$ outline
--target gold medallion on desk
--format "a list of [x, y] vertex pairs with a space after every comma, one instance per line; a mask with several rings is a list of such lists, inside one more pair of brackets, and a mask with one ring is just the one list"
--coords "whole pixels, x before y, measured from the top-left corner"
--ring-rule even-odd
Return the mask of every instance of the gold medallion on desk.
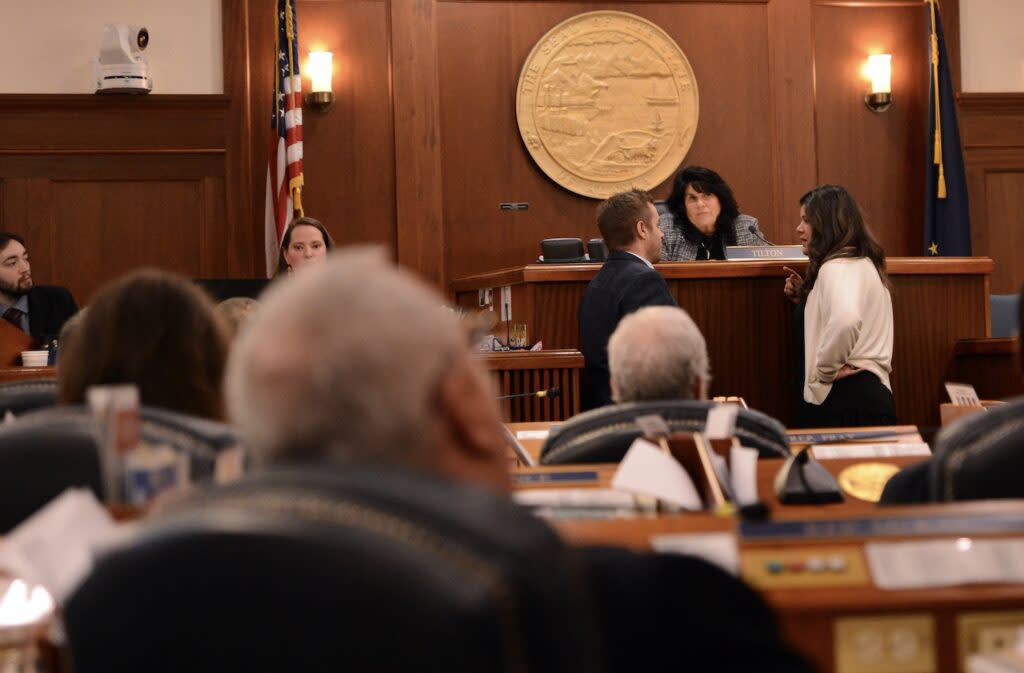
[[837, 479], [840, 486], [846, 493], [855, 498], [868, 502], [878, 503], [885, 486], [889, 479], [901, 469], [895, 465], [877, 462], [866, 462], [849, 466], [840, 472]]
[[577, 15], [555, 26], [534, 46], [523, 66], [518, 83], [516, 105], [520, 134], [535, 163], [556, 183], [577, 194], [601, 199], [633, 187], [652, 189], [674, 173], [689, 150], [696, 132], [699, 108], [698, 88], [691, 65], [675, 41], [654, 23], [635, 15], [616, 11], [597, 11]]

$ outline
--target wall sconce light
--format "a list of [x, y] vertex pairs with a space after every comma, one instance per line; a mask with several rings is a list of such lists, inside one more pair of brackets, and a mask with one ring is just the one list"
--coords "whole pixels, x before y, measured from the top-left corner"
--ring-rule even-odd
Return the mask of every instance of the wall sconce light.
[[307, 103], [312, 107], [318, 110], [325, 110], [333, 104], [335, 97], [332, 88], [332, 78], [333, 66], [332, 61], [333, 53], [328, 51], [309, 52], [308, 68], [312, 82], [311, 91], [306, 98]]
[[871, 80], [871, 92], [863, 98], [868, 108], [877, 113], [885, 111], [892, 105], [891, 86], [891, 54], [877, 54], [869, 57], [866, 69], [867, 73]]

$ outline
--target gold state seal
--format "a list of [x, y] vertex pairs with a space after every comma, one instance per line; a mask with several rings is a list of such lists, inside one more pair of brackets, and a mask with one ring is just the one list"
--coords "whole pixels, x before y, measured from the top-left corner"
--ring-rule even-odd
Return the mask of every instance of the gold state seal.
[[555, 26], [534, 46], [522, 68], [517, 89], [517, 119], [522, 139], [538, 166], [557, 183], [575, 193], [600, 199], [635, 186], [650, 190], [673, 174], [689, 150], [696, 132], [699, 104], [697, 85], [692, 68], [677, 44], [660, 27], [636, 15], [614, 11], [597, 11], [578, 15]]
[[891, 464], [872, 462], [865, 462], [852, 465], [842, 470], [838, 476], [838, 482], [842, 489], [850, 495], [858, 499], [874, 503], [879, 502], [886, 483], [900, 468]]

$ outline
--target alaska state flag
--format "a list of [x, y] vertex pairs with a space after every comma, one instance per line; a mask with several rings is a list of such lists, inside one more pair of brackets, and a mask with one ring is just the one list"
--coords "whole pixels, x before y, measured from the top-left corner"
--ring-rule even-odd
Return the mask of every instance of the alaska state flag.
[[939, 0], [926, 0], [926, 10], [929, 14], [930, 34], [930, 63], [928, 159], [926, 169], [926, 190], [924, 240], [924, 255], [967, 256], [972, 255], [967, 186], [956, 114], [956, 108], [941, 20]]

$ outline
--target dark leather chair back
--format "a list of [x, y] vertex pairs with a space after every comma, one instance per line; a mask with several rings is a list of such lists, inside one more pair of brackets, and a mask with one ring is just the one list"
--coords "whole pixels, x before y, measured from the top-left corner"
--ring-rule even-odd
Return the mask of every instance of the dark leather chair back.
[[552, 238], [541, 241], [542, 254], [538, 261], [542, 263], [575, 263], [588, 261], [585, 255], [583, 241], [578, 238]]
[[434, 478], [393, 471], [338, 468], [274, 471], [200, 494], [149, 525], [136, 540], [104, 557], [67, 603], [64, 620], [77, 673], [115, 673], [145, 671], [303, 670], [398, 671], [598, 671], [602, 661], [588, 596], [577, 573], [576, 559], [548, 527], [501, 496]]
[[8, 412], [16, 416], [31, 411], [56, 405], [56, 392], [57, 384], [55, 378], [47, 378], [18, 381], [13, 381], [0, 384], [0, 418], [6, 417]]
[[[540, 462], [547, 465], [577, 463], [617, 462], [621, 460], [634, 440], [644, 434], [634, 421], [641, 416], [657, 414], [665, 420], [672, 432], [697, 432], [704, 428], [708, 410], [716, 403], [708, 401], [688, 400], [659, 400], [655, 401], [631, 402], [603, 407], [574, 416], [550, 435], [542, 448]], [[736, 435], [745, 446], [758, 449], [761, 456], [777, 457], [790, 455], [789, 445], [784, 426], [779, 421], [754, 410], [740, 409], [736, 421]]]
[[607, 245], [603, 239], [590, 239], [588, 243], [588, 257], [591, 262], [606, 262], [609, 252]]
[[[102, 469], [91, 413], [83, 406], [58, 406], [30, 413], [0, 427], [0, 533], [6, 533], [67, 488], [77, 486], [91, 488], [100, 500], [104, 497]], [[213, 478], [218, 452], [239, 445], [233, 430], [225, 424], [155, 408], [143, 407], [140, 412], [140, 434], [145, 442], [170, 446], [189, 455], [193, 481], [205, 481]]]
[[[194, 481], [203, 481], [213, 477], [217, 456], [220, 451], [238, 446], [239, 440], [235, 430], [225, 423], [188, 415], [160, 408], [143, 406], [140, 410], [140, 434], [143, 440], [153, 445], [167, 445], [190, 456], [191, 472]], [[92, 417], [90, 411], [82, 405], [65, 405], [41, 410], [18, 418], [18, 423], [43, 428], [52, 422], [72, 422], [92, 428]]]
[[17, 421], [0, 426], [0, 534], [5, 534], [69, 487], [85, 487], [90, 489], [100, 498], [104, 497], [101, 465], [91, 425], [70, 420], [55, 421], [45, 425], [26, 424]]
[[929, 482], [929, 496], [932, 501], [944, 501], [1007, 498], [1024, 498], [1024, 398], [1018, 398], [1003, 405], [991, 407], [987, 412], [971, 415], [943, 429], [936, 438], [930, 467]]

